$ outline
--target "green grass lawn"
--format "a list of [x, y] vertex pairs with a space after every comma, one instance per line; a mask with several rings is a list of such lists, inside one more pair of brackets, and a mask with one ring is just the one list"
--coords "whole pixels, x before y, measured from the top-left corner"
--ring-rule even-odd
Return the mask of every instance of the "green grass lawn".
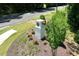
[[11, 28], [4, 28], [6, 29], [1, 29], [0, 32], [0, 34], [2, 34], [10, 29]]
[[[6, 55], [7, 51], [9, 47], [12, 43], [15, 39], [16, 41], [16, 37], [17, 38], [24, 32], [30, 29], [35, 25], [30, 22], [24, 22], [24, 23], [13, 25], [15, 26], [10, 26], [8, 30], [11, 29], [13, 29], [17, 31], [17, 33], [16, 33], [6, 40], [0, 47], [0, 55]], [[5, 30], [7, 29], [3, 30], [3, 31], [7, 31]]]
[[[6, 40], [4, 42], [0, 47], [0, 55], [4, 56], [7, 55], [7, 51], [11, 44], [20, 36], [25, 32], [27, 32], [27, 31], [35, 26], [31, 21], [27, 21], [29, 22], [24, 22], [17, 24], [13, 26], [9, 26], [9, 27], [2, 30], [0, 30], [0, 34], [1, 34], [7, 31], [8, 30], [13, 29], [17, 31], [17, 32], [10, 37]], [[52, 15], [52, 13], [48, 13], [50, 14], [46, 14], [45, 16], [47, 20], [51, 19]], [[34, 18], [32, 19], [37, 19], [38, 17]]]

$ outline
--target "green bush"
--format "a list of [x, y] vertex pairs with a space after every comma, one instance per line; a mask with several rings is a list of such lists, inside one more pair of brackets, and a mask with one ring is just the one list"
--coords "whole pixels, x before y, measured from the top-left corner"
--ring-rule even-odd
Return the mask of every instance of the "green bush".
[[76, 31], [79, 30], [79, 4], [70, 4], [68, 10], [68, 22], [70, 26], [72, 31], [74, 32], [78, 32]]
[[79, 29], [75, 35], [75, 39], [74, 37], [75, 41], [76, 42], [79, 44]]
[[46, 24], [46, 20], [44, 15], [40, 15], [40, 19], [44, 20], [43, 24], [45, 25]]
[[45, 16], [44, 15], [40, 15], [40, 19], [41, 19], [45, 20]]
[[67, 25], [67, 17], [66, 19], [65, 13], [58, 11], [47, 24], [46, 27], [46, 29], [48, 40], [49, 41], [52, 48], [56, 48], [63, 43], [63, 42], [65, 38], [66, 31]]
[[70, 28], [72, 32], [76, 33], [75, 34], [75, 37], [74, 38], [75, 42], [79, 43], [79, 4], [70, 4], [68, 10], [68, 22], [71, 28]]

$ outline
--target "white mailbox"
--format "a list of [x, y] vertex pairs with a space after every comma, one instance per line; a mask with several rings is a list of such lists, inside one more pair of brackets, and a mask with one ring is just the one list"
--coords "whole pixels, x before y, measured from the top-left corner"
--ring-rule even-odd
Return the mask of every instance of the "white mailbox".
[[35, 33], [35, 35], [36, 39], [40, 39], [40, 40], [45, 37], [45, 30], [44, 26], [46, 25], [43, 24], [44, 20], [38, 19], [40, 20], [36, 20]]

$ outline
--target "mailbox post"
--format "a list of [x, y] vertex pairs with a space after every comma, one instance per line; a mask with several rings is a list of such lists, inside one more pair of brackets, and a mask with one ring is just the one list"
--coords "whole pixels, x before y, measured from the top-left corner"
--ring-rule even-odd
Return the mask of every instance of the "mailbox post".
[[35, 31], [35, 35], [36, 39], [39, 39], [40, 40], [45, 37], [45, 30], [44, 26], [46, 26], [42, 23], [45, 21], [40, 19], [36, 21]]

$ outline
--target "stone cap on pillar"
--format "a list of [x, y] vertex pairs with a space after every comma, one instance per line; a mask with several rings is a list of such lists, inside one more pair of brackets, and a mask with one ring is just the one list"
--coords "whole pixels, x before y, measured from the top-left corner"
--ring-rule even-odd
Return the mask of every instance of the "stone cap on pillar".
[[39, 22], [43, 22], [45, 20], [39, 19], [35, 21]]
[[42, 26], [43, 25], [43, 21], [45, 20], [39, 19], [37, 20], [36, 21], [37, 26]]

